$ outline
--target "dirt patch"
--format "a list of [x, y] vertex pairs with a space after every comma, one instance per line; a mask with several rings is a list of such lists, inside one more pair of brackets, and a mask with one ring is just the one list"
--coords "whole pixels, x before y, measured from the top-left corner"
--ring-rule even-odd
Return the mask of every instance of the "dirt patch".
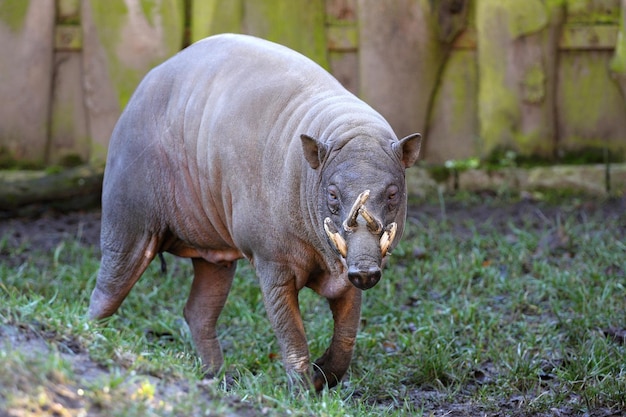
[[64, 213], [50, 210], [37, 217], [25, 217], [0, 220], [0, 235], [10, 246], [28, 246], [34, 249], [44, 251], [52, 249], [62, 241], [68, 239], [76, 239], [80, 242], [87, 245], [99, 245], [101, 216], [99, 210], [89, 211], [83, 211]]

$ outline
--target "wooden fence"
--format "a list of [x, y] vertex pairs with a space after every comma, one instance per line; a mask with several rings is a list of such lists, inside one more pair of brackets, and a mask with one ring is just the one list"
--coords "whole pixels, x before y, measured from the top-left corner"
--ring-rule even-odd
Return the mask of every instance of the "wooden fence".
[[522, 158], [561, 161], [576, 158], [589, 162], [610, 156], [623, 161], [626, 154], [626, 0], [123, 0], [0, 0], [0, 166], [64, 166], [84, 163], [103, 164], [112, 127], [139, 81], [149, 69], [171, 56], [188, 43], [221, 31], [249, 33], [282, 43], [304, 53], [331, 71], [346, 87], [364, 99], [388, 118], [399, 136], [418, 130], [426, 137], [424, 157], [427, 162], [440, 163], [450, 159], [461, 160], [475, 156], [497, 159], [507, 150]]

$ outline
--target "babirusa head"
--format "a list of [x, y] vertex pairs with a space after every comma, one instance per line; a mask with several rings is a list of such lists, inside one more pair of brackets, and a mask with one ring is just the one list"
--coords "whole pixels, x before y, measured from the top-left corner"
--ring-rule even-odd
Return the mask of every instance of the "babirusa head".
[[307, 135], [301, 135], [304, 158], [316, 176], [317, 192], [314, 200], [318, 218], [323, 225], [326, 241], [342, 259], [347, 269], [347, 277], [357, 288], [366, 289], [373, 287], [380, 279], [384, 260], [390, 253], [402, 232], [406, 214], [406, 188], [404, 171], [416, 161], [419, 150], [420, 136], [414, 134], [398, 141], [393, 133], [383, 129], [335, 141], [329, 140], [321, 141]]

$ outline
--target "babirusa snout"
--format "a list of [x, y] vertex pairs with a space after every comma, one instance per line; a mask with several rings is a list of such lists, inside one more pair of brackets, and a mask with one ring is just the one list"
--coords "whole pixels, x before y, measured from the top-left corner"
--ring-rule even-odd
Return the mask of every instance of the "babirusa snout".
[[386, 255], [389, 248], [394, 239], [397, 230], [397, 226], [396, 222], [391, 222], [385, 229], [380, 239], [380, 245], [382, 257]]

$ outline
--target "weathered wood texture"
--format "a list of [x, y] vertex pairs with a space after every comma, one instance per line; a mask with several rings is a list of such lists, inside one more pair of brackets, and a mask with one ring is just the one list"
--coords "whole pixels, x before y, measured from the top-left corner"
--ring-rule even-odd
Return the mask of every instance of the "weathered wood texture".
[[355, 94], [359, 94], [359, 85], [358, 72], [359, 61], [358, 48], [359, 42], [357, 12], [357, 0], [336, 0], [330, 1], [326, 0], [326, 27], [328, 58], [328, 62], [329, 68], [333, 75], [350, 91]]
[[360, 95], [382, 113], [390, 122], [400, 137], [416, 131], [424, 132], [427, 128], [431, 102], [439, 80], [441, 71], [456, 35], [465, 25], [464, 17], [468, 2], [461, 1], [399, 0], [391, 2], [382, 2], [375, 0], [360, 0], [358, 5], [359, 17], [359, 61]]
[[50, 110], [49, 96], [52, 84], [53, 70], [53, 45], [50, 41], [54, 36], [54, 26], [55, 4], [50, 1], [43, 2], [19, 0], [4, 0], [0, 5], [0, 49], [2, 53], [0, 61], [0, 96], [2, 100], [0, 115], [0, 158], [4, 159], [9, 157], [21, 160], [26, 165], [39, 165], [45, 161], [48, 136], [48, 121]]
[[325, 4], [323, 0], [193, 0], [191, 6], [191, 27], [192, 41], [196, 41], [210, 35], [225, 32], [241, 32], [261, 37], [272, 41], [281, 43], [309, 57], [327, 68], [326, 40], [325, 27]]
[[622, 0], [621, 3], [622, 8], [621, 10], [620, 29], [615, 48], [615, 52], [610, 65], [611, 73], [618, 83], [623, 97], [626, 98], [626, 0]]
[[478, 105], [479, 135], [482, 140], [481, 154], [488, 154], [500, 148], [513, 149], [523, 154], [533, 154], [549, 158], [554, 153], [555, 141], [548, 139], [555, 137], [555, 92], [554, 87], [557, 51], [557, 34], [561, 21], [561, 12], [559, 7], [549, 8], [540, 0], [513, 0], [505, 2], [497, 0], [483, 0], [478, 3], [476, 14], [478, 63], [479, 71]]
[[88, 113], [92, 147], [91, 152], [91, 162], [104, 161], [110, 135], [120, 113], [128, 101], [137, 85], [150, 69], [179, 51], [182, 46], [182, 39], [184, 31], [184, 0], [163, 0], [156, 2], [146, 2], [138, 0], [81, 0], [84, 41], [83, 54], [85, 103]]
[[103, 164], [110, 135], [119, 115], [138, 83], [150, 69], [178, 51], [182, 46], [184, 0], [163, 0], [155, 2], [143, 2], [139, 0], [45, 0], [5, 0], [0, 3], [0, 45], [3, 54], [0, 63], [0, 94], [4, 103], [0, 111], [0, 162], [13, 162], [20, 166], [74, 165], [87, 162]]
[[148, 70], [178, 51], [184, 44], [219, 32], [241, 32], [263, 37], [292, 47], [327, 67], [349, 90], [359, 95], [388, 118], [399, 136], [418, 131], [424, 134], [423, 158], [430, 164], [476, 156], [495, 159], [506, 150], [513, 150], [521, 157], [558, 161], [610, 153], [614, 159], [626, 160], [626, 0], [438, 0], [150, 0], [1, 0], [0, 5], [0, 97], [0, 165], [34, 166], [67, 165], [82, 163], [103, 164], [112, 128], [138, 83]]
[[616, 48], [621, 19], [620, 0], [595, 0], [586, 2], [576, 1], [568, 1], [567, 17], [560, 41], [559, 65], [557, 71], [557, 110], [558, 148], [557, 152], [562, 155], [590, 152], [600, 153], [599, 149], [606, 149], [615, 155], [620, 155], [623, 161], [626, 156], [626, 96], [620, 90], [617, 78], [611, 72], [611, 62], [618, 52]]

